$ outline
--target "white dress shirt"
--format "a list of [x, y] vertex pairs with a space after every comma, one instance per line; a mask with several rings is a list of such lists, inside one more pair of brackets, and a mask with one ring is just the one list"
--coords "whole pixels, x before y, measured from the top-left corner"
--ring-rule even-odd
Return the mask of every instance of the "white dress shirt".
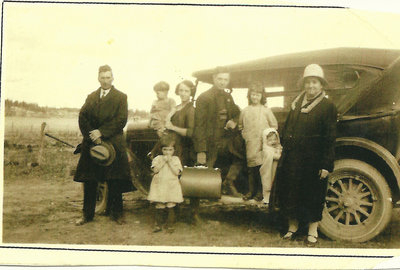
[[111, 89], [112, 88], [108, 89], [101, 89], [100, 96], [100, 98], [104, 98], [109, 92]]

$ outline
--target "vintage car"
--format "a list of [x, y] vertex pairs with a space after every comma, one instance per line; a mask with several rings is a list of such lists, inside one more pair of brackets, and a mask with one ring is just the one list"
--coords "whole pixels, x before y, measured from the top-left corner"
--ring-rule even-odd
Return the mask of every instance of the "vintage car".
[[[391, 219], [392, 209], [400, 199], [399, 185], [400, 181], [400, 169], [399, 165], [400, 153], [400, 50], [356, 48], [337, 48], [275, 56], [247, 62], [224, 66], [231, 74], [230, 88], [234, 95], [236, 91], [246, 91], [249, 83], [255, 80], [263, 82], [268, 96], [268, 103], [274, 112], [281, 126], [285, 120], [292, 101], [300, 92], [299, 81], [306, 65], [316, 63], [323, 67], [328, 84], [327, 97], [336, 104], [338, 111], [338, 131], [336, 143], [336, 155], [334, 172], [329, 176], [329, 184], [323, 216], [320, 226], [321, 232], [332, 239], [359, 242], [368, 241], [383, 231]], [[150, 160], [147, 155], [158, 138], [155, 132], [148, 127], [148, 121], [129, 123], [126, 136], [132, 168], [133, 182], [138, 189], [144, 192], [148, 190], [151, 179]], [[213, 68], [192, 73], [199, 83], [212, 83]]]

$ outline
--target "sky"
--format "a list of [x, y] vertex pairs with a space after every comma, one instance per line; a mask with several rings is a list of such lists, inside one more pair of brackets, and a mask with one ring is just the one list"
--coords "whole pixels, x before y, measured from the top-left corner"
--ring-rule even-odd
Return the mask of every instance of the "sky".
[[[191, 75], [193, 71], [280, 54], [338, 47], [400, 48], [400, 8], [382, 10], [373, 6], [374, 11], [360, 9], [296, 8], [234, 7], [174, 6], [39, 3], [38, 3], [5, 3], [3, 13], [2, 83], [1, 98], [37, 103], [41, 106], [81, 108], [87, 95], [98, 88], [97, 74], [99, 65], [109, 64], [113, 70], [115, 87], [128, 95], [128, 109], [149, 110], [154, 99], [153, 85], [160, 80], [166, 80], [171, 86], [169, 95], [179, 103], [179, 99], [174, 93], [175, 85], [183, 79], [195, 80]], [[245, 93], [234, 94], [235, 100], [242, 107], [246, 104]], [[199, 92], [204, 91], [209, 85], [201, 85]], [[308, 3], [317, 1], [302, 1]]]

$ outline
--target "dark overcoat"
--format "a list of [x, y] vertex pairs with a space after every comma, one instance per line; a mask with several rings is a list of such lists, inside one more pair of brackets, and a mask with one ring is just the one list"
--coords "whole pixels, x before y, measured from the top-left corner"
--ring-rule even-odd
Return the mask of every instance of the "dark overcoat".
[[[111, 90], [104, 98], [100, 99], [100, 88], [88, 95], [86, 100], [79, 113], [79, 125], [83, 138], [81, 145], [81, 155], [78, 163], [74, 181], [80, 182], [91, 181], [98, 181], [102, 182], [106, 180], [112, 180], [117, 181], [121, 192], [125, 192], [133, 190], [130, 174], [129, 166], [126, 149], [126, 144], [123, 134], [123, 129], [126, 124], [128, 115], [127, 100], [127, 95], [116, 89], [112, 86]], [[110, 142], [114, 146], [116, 153], [116, 157], [113, 163], [107, 167], [101, 166], [93, 161], [89, 153], [90, 148], [93, 144], [89, 136], [89, 132], [98, 128], [102, 135], [101, 139]]]
[[322, 219], [322, 212], [324, 205], [327, 186], [327, 179], [320, 179], [319, 172], [322, 169], [332, 172], [334, 164], [334, 146], [336, 134], [337, 111], [334, 104], [322, 95], [314, 101], [309, 110], [302, 111], [301, 107], [304, 96], [304, 92], [293, 104], [285, 124], [281, 133], [283, 150], [281, 158], [278, 164], [273, 190], [273, 206], [279, 208], [286, 217], [293, 218], [307, 222], [314, 222]]
[[[195, 150], [197, 153], [206, 151], [208, 156], [212, 156], [216, 154], [217, 148], [216, 146], [233, 133], [217, 127], [217, 121], [219, 121], [219, 117], [221, 117], [217, 111], [217, 102], [221, 99], [217, 98], [218, 93], [224, 96], [222, 98], [226, 108], [226, 118], [225, 123], [232, 119], [237, 123], [240, 114], [240, 110], [229, 93], [219, 90], [215, 86], [201, 94], [196, 100], [195, 119], [195, 132], [194, 136]], [[223, 137], [219, 135], [225, 133]]]

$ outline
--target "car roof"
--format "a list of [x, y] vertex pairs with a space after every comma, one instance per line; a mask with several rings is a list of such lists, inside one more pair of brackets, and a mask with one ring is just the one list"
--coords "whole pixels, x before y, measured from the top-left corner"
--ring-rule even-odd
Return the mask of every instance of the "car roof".
[[[373, 67], [380, 69], [384, 69], [400, 56], [400, 50], [388, 49], [358, 48], [331, 48], [333, 49], [328, 49], [294, 53], [268, 57], [255, 60], [249, 61], [218, 67], [222, 70], [232, 73], [234, 78], [234, 73], [238, 74], [261, 71], [269, 71], [287, 69], [285, 70], [292, 69], [304, 68], [307, 64], [316, 63], [322, 66], [331, 65], [357, 65]], [[200, 81], [212, 83], [212, 75], [217, 68], [212, 68], [194, 72], [192, 75]]]

